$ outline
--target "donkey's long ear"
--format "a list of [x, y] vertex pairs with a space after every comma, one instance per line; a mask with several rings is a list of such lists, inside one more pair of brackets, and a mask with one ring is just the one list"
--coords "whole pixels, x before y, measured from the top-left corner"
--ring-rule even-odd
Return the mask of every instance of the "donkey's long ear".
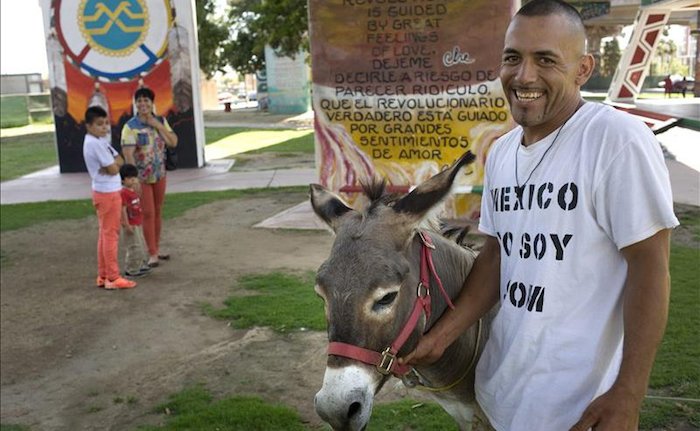
[[475, 157], [472, 153], [468, 151], [449, 168], [439, 173], [421, 184], [410, 193], [395, 203], [393, 207], [396, 212], [402, 213], [414, 216], [419, 220], [423, 218], [428, 212], [432, 208], [448, 195], [455, 178], [460, 169], [474, 161]]
[[310, 184], [310, 202], [315, 213], [335, 231], [337, 227], [337, 222], [340, 217], [346, 213], [352, 210], [336, 195], [321, 186], [317, 184]]

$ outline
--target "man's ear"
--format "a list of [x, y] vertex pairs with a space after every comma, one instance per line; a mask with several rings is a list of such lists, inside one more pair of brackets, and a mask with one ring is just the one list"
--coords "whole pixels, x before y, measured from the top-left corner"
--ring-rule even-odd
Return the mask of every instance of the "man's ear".
[[584, 54], [579, 61], [576, 79], [576, 83], [579, 87], [584, 85], [588, 81], [592, 74], [594, 70], [595, 66], [595, 58], [590, 54]]

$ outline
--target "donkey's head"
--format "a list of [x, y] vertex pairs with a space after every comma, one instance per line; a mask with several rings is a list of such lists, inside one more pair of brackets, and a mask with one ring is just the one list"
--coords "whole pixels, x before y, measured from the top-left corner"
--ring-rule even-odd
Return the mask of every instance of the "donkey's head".
[[[317, 185], [311, 185], [311, 203], [315, 213], [332, 228], [336, 235], [330, 256], [319, 268], [316, 279], [316, 291], [325, 303], [329, 343], [343, 343], [372, 351], [382, 351], [394, 341], [406, 322], [414, 304], [419, 280], [419, 261], [415, 250], [418, 245], [413, 240], [415, 232], [431, 210], [447, 195], [460, 168], [475, 159], [469, 151], [450, 168], [436, 175], [402, 198], [394, 199], [383, 194], [383, 183], [364, 188], [371, 202], [365, 211], [359, 212], [349, 207], [337, 196]], [[328, 358], [323, 386], [315, 398], [316, 412], [336, 430], [362, 430], [369, 421], [374, 395], [389, 377], [379, 372], [375, 366], [332, 354]], [[421, 320], [398, 354], [405, 354], [414, 348], [426, 322]]]

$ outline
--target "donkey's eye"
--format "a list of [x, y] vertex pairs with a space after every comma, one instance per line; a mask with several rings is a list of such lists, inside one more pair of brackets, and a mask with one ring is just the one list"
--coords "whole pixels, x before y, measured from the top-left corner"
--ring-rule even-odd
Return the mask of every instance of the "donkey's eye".
[[390, 305], [394, 302], [397, 296], [398, 292], [392, 292], [383, 296], [383, 297], [374, 303], [373, 307], [373, 311], [378, 311], [389, 306]]

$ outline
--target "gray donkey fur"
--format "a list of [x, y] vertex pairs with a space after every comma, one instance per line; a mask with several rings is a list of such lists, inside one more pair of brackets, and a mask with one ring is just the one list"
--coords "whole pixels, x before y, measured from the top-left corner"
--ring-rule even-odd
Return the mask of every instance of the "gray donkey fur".
[[[371, 202], [366, 210], [359, 212], [346, 205], [339, 197], [317, 185], [311, 185], [311, 202], [315, 213], [332, 228], [336, 236], [329, 257], [317, 271], [316, 290], [325, 302], [329, 341], [347, 343], [380, 352], [390, 345], [404, 326], [414, 304], [420, 271], [421, 240], [417, 234], [418, 229], [428, 233], [434, 243], [433, 258], [436, 270], [449, 297], [454, 300], [459, 293], [476, 258], [476, 252], [458, 245], [435, 232], [421, 229], [430, 213], [447, 195], [460, 168], [474, 160], [472, 153], [467, 153], [451, 167], [428, 180], [404, 197], [396, 198], [384, 195], [384, 184], [376, 182], [364, 188]], [[483, 348], [490, 327], [491, 315], [482, 321], [480, 332], [475, 324], [446, 350], [442, 358], [430, 366], [416, 367], [416, 373], [404, 378], [404, 383], [432, 388], [450, 387], [432, 394], [464, 431], [471, 428], [474, 396], [474, 365]], [[329, 354], [323, 386], [315, 398], [316, 409], [320, 416], [336, 430], [361, 430], [365, 428], [371, 414], [373, 397], [390, 377], [381, 374], [371, 365], [343, 357]], [[421, 320], [399, 353], [405, 355], [415, 348], [422, 333], [427, 331], [447, 308], [447, 302], [440, 293], [435, 279], [431, 279], [431, 321]]]

